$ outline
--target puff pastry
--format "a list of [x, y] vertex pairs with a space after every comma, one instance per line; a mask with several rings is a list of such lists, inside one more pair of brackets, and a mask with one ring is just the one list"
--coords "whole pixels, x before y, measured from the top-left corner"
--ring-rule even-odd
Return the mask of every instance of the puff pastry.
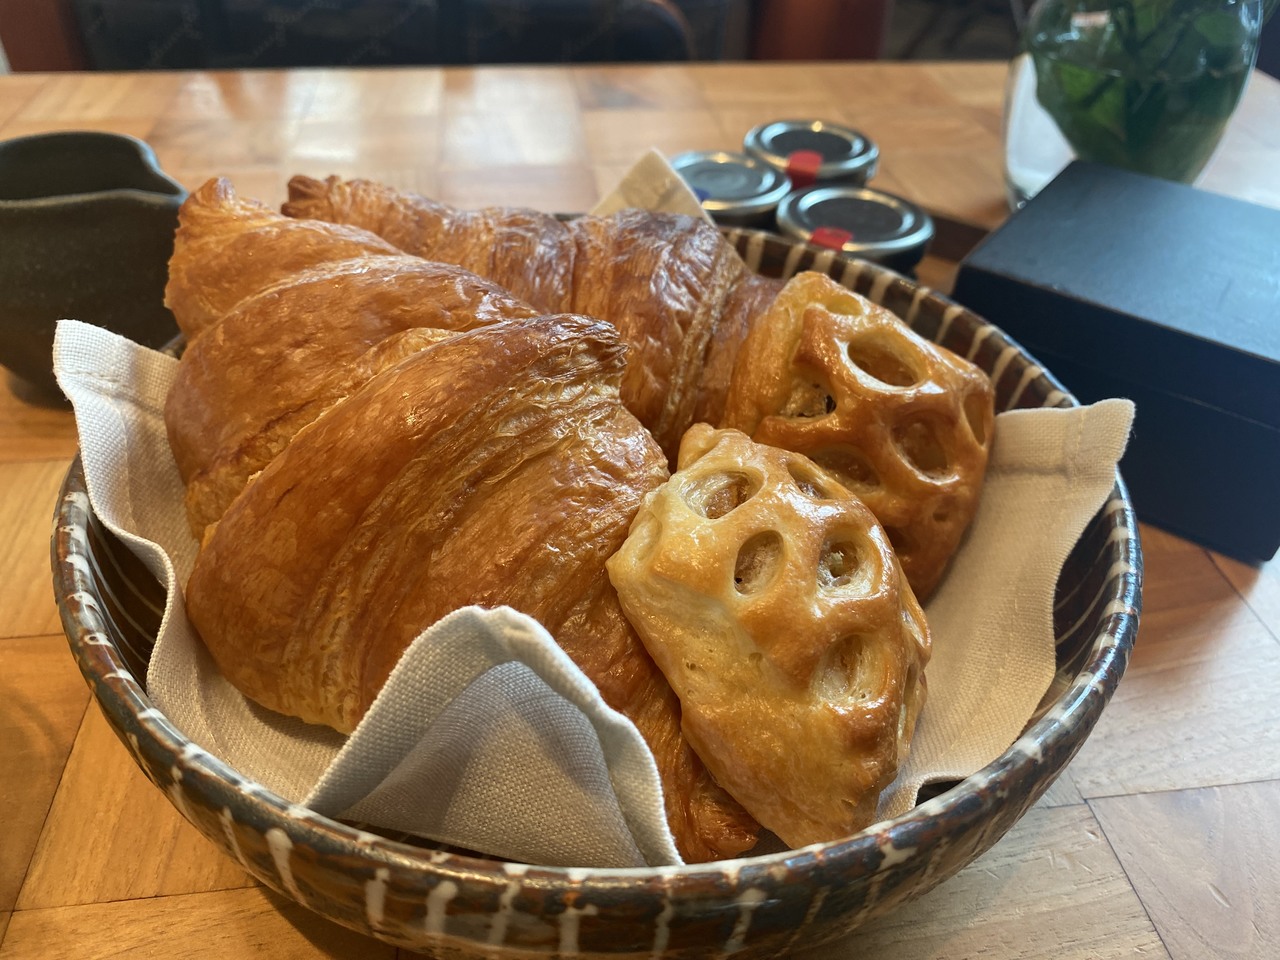
[[804, 456], [755, 443], [740, 432], [696, 425], [684, 436], [678, 469], [669, 482], [647, 495], [624, 544], [606, 565], [624, 610], [680, 698], [683, 732], [717, 780], [759, 820], [792, 847], [848, 836], [873, 821], [878, 797], [905, 758], [925, 693], [924, 668], [931, 651], [924, 615], [903, 575], [886, 536], [868, 509], [837, 481]]
[[793, 279], [752, 327], [737, 357], [722, 426], [740, 429], [758, 442], [805, 454], [833, 474], [867, 504], [886, 531], [915, 593], [923, 599], [935, 588], [976, 511], [993, 433], [994, 397], [991, 382], [978, 367], [916, 334], [894, 314], [817, 273], [804, 273]]
[[651, 438], [617, 399], [623, 352], [615, 331], [604, 322], [569, 316], [502, 321], [436, 341], [385, 369], [307, 426], [247, 485], [205, 540], [186, 590], [187, 613], [220, 668], [243, 693], [269, 708], [347, 731], [354, 729], [413, 637], [447, 613], [464, 605], [510, 606], [537, 618], [596, 684], [607, 703], [633, 720], [656, 756], [672, 832], [685, 859], [702, 860], [738, 854], [755, 843], [756, 823], [709, 776], [681, 733], [675, 696], [622, 613], [603, 564], [621, 543], [643, 495], [667, 479], [666, 459]]

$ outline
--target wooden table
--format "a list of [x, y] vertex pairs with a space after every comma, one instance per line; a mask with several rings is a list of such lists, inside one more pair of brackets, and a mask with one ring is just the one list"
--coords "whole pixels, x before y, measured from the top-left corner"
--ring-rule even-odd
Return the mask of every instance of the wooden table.
[[[0, 76], [0, 137], [77, 127], [127, 132], [151, 141], [166, 169], [192, 188], [215, 173], [231, 176], [241, 192], [278, 204], [288, 174], [364, 174], [459, 204], [523, 203], [551, 210], [587, 209], [643, 149], [733, 148], [757, 122], [788, 115], [848, 121], [879, 141], [884, 157], [878, 183], [950, 216], [990, 227], [1006, 216], [1001, 185], [1000, 128], [1003, 64], [853, 64], [271, 73]], [[1253, 569], [1148, 526], [1143, 530], [1147, 577], [1141, 634], [1128, 674], [1094, 734], [1051, 791], [994, 850], [937, 890], [824, 956], [892, 958], [1271, 958], [1280, 952], [1280, 562]], [[390, 957], [397, 951], [329, 924], [267, 891], [195, 833], [138, 771], [92, 705], [61, 634], [50, 585], [48, 541], [55, 494], [76, 446], [69, 412], [30, 404], [0, 384], [0, 932], [0, 959], [80, 957], [242, 958]], [[1257, 74], [1203, 185], [1280, 207], [1280, 84]]]

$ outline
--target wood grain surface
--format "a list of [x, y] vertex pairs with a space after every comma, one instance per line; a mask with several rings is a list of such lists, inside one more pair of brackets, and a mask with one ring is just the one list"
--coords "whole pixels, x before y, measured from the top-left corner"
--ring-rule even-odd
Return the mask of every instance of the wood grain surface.
[[[735, 149], [750, 126], [779, 117], [814, 116], [848, 123], [870, 134], [883, 149], [878, 185], [953, 218], [990, 228], [1005, 218], [999, 141], [1004, 65], [857, 63], [622, 67], [276, 71], [233, 73], [11, 75], [0, 77], [0, 138], [61, 129], [101, 129], [148, 139], [166, 170], [192, 189], [214, 174], [229, 176], [241, 192], [278, 205], [292, 173], [366, 175], [459, 204], [528, 204], [559, 212], [588, 208], [642, 150]], [[993, 850], [924, 898], [811, 956], [905, 958], [1257, 958], [1280, 957], [1280, 565], [1244, 565], [1154, 528], [1143, 527], [1147, 578], [1141, 631], [1131, 667], [1095, 733], [1049, 793]], [[0, 387], [0, 726], [0, 960], [78, 957], [241, 958], [394, 958], [396, 950], [338, 928], [262, 888], [194, 832], [137, 770], [92, 703], [62, 639], [49, 581], [49, 533], [56, 492], [75, 449], [75, 426], [66, 407], [37, 402], [12, 379]], [[1200, 186], [1280, 208], [1280, 83], [1258, 74]], [[927, 281], [945, 287], [949, 264], [934, 260], [920, 271]]]

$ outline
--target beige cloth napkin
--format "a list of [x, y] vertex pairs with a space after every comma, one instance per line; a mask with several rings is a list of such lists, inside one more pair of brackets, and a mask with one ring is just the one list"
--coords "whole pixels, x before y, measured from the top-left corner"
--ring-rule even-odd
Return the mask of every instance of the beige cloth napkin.
[[[54, 344], [55, 373], [75, 408], [90, 499], [98, 517], [129, 544], [168, 589], [168, 603], [148, 672], [147, 689], [157, 705], [193, 742], [287, 799], [328, 815], [403, 831], [524, 862], [584, 866], [648, 866], [681, 862], [666, 824], [654, 759], [632, 724], [604, 704], [594, 686], [535, 621], [515, 611], [466, 608], [424, 628], [351, 738], [266, 711], [242, 697], [219, 673], [187, 622], [181, 594], [196, 554], [182, 507], [183, 488], [168, 446], [161, 411], [178, 362], [93, 326], [64, 320]], [[934, 638], [928, 697], [908, 764], [880, 802], [882, 816], [909, 810], [921, 783], [967, 776], [998, 756], [1018, 737], [1053, 676], [1052, 600], [1060, 565], [1110, 491], [1133, 417], [1132, 404], [1117, 400], [1070, 410], [1017, 411], [1000, 415], [982, 506], [965, 542], [927, 611]], [[658, 153], [650, 152], [599, 209], [638, 204], [701, 215], [700, 205]]]
[[933, 638], [932, 658], [926, 670], [928, 697], [913, 739], [909, 759], [881, 800], [878, 814], [886, 819], [911, 809], [921, 785], [964, 778], [998, 757], [1019, 736], [1053, 678], [1055, 659], [1053, 625], [1054, 591], [1064, 560], [1113, 487], [1117, 464], [1127, 442], [1135, 410], [1131, 400], [1113, 399], [1073, 409], [1014, 410], [997, 415], [991, 457], [978, 511], [954, 562], [925, 607]]
[[696, 195], [658, 150], [651, 149], [634, 164], [610, 193], [601, 199], [589, 213], [595, 216], [607, 216], [624, 209], [635, 208], [684, 214], [710, 220]]
[[[182, 487], [165, 435], [161, 410], [178, 362], [94, 326], [64, 320], [54, 343], [55, 372], [75, 408], [90, 498], [97, 515], [138, 553], [167, 588], [170, 597], [146, 681], [155, 704], [194, 742], [279, 794], [322, 812], [537, 864], [637, 866], [680, 862], [662, 813], [661, 791], [652, 757], [631, 723], [604, 704], [594, 687], [535, 621], [511, 610], [463, 609], [427, 629], [401, 661], [368, 716], [349, 738], [263, 710], [241, 696], [218, 672], [186, 621], [181, 594], [195, 554], [182, 507]], [[1052, 600], [1060, 564], [1110, 490], [1134, 413], [1129, 401], [1111, 400], [1071, 410], [1023, 410], [1000, 414], [981, 509], [947, 576], [926, 609], [935, 642], [927, 700], [908, 765], [882, 800], [881, 815], [893, 816], [912, 807], [920, 783], [966, 776], [997, 757], [1016, 739], [1054, 675]]]

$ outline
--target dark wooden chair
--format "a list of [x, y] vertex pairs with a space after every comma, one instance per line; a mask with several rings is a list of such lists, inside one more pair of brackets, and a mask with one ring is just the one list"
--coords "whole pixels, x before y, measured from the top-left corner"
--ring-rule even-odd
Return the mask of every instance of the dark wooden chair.
[[751, 0], [435, 0], [338, 0], [320, 5], [299, 0], [23, 0], [20, 13], [16, 4], [0, 4], [0, 35], [14, 70], [101, 69], [164, 69], [530, 62], [653, 61], [722, 57], [726, 54], [726, 25], [734, 8], [746, 8]]
[[0, 36], [13, 71], [100, 69], [168, 69], [266, 66], [578, 61], [872, 58], [882, 56], [893, 0], [434, 0], [336, 0], [322, 5], [296, 0], [0, 0]]

